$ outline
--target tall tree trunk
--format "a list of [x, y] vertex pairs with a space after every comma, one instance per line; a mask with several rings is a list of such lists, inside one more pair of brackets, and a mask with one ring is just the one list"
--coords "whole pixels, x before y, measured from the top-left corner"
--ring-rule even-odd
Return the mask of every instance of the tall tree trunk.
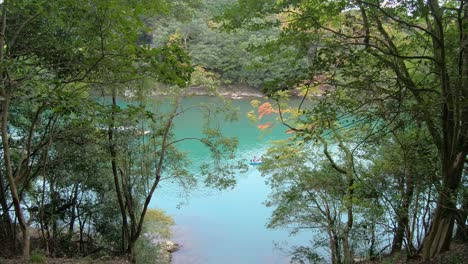
[[2, 215], [3, 219], [1, 220], [1, 224], [3, 232], [2, 236], [4, 240], [9, 242], [4, 244], [7, 244], [2, 247], [6, 249], [5, 247], [6, 245], [11, 253], [15, 252], [15, 247], [14, 226], [11, 218], [7, 201], [7, 191], [4, 185], [5, 180], [3, 176], [2, 170], [0, 168], [0, 204], [2, 208]]
[[335, 227], [336, 222], [334, 216], [332, 216], [332, 211], [331, 213], [330, 208], [327, 202], [325, 202], [325, 208], [324, 213], [327, 220], [327, 233], [329, 237], [329, 244], [331, 259], [331, 263], [334, 264], [340, 264], [341, 262], [341, 254], [339, 246], [339, 237], [337, 233], [336, 226]]
[[437, 205], [433, 222], [429, 233], [426, 237], [423, 243], [423, 248], [422, 252], [423, 258], [427, 260], [444, 251], [448, 251], [450, 247], [450, 243], [452, 239], [454, 224], [457, 212], [456, 205], [456, 200], [458, 189], [461, 179], [461, 173], [464, 162], [456, 162], [451, 166], [444, 166], [444, 174], [443, 183], [439, 192], [439, 196], [437, 201]]
[[347, 212], [347, 219], [346, 224], [344, 228], [343, 233], [341, 238], [343, 242], [343, 263], [347, 264], [354, 262], [352, 249], [350, 243], [349, 244], [350, 239], [349, 235], [353, 227], [354, 219], [353, 209], [354, 205], [353, 201], [354, 197], [354, 179], [353, 160], [353, 156], [351, 151], [345, 146], [341, 137], [338, 133], [334, 133], [334, 136], [338, 143], [339, 148], [344, 152], [345, 156], [345, 166], [343, 167], [336, 163], [330, 154], [328, 150], [328, 144], [326, 140], [320, 135], [316, 134], [317, 139], [323, 144], [323, 151], [331, 166], [338, 172], [344, 175], [345, 179], [345, 182], [347, 182], [346, 191], [344, 198], [344, 202]]
[[[1, 105], [0, 113], [1, 119], [1, 131], [4, 160], [6, 175], [14, 205], [16, 215], [18, 219], [23, 238], [23, 255], [27, 260], [29, 257], [29, 233], [26, 221], [25, 220], [21, 206], [16, 184], [15, 183], [10, 156], [10, 151], [8, 139], [8, 125], [9, 103], [9, 96], [6, 89], [7, 83], [7, 73], [3, 71], [0, 73], [1, 79], [0, 87]], [[0, 63], [3, 63], [5, 58], [6, 41], [5, 36], [6, 36], [7, 8], [10, 1], [4, 0], [1, 6], [2, 7], [0, 37]], [[3, 178], [2, 181], [2, 194], [4, 192], [3, 183]], [[15, 246], [15, 240], [10, 242]], [[12, 236], [15, 237], [13, 228]], [[2, 202], [2, 208], [6, 204]], [[9, 218], [9, 212], [5, 215]], [[2, 198], [6, 200], [6, 195]]]
[[396, 228], [394, 232], [393, 240], [392, 241], [391, 250], [390, 254], [392, 254], [392, 255], [400, 252], [403, 244], [405, 229], [404, 225], [405, 226], [403, 218], [398, 214], [397, 215], [397, 224]]
[[45, 230], [45, 223], [46, 221], [45, 216], [45, 212], [44, 208], [45, 204], [45, 197], [46, 189], [47, 175], [48, 157], [48, 153], [50, 142], [50, 137], [49, 140], [45, 149], [43, 156], [43, 172], [42, 170], [43, 176], [42, 191], [41, 195], [40, 214], [40, 221], [41, 234], [44, 242], [46, 254], [48, 257], [50, 253], [49, 241], [49, 238], [47, 234], [49, 230]]
[[45, 206], [46, 180], [46, 175], [44, 170], [43, 177], [42, 190], [43, 190], [41, 194], [41, 202], [39, 208], [39, 221], [41, 233], [44, 243], [46, 254], [47, 255], [51, 254], [50, 253], [49, 245], [49, 241], [47, 233], [48, 233], [45, 228], [46, 226], [45, 221], [46, 223], [45, 216], [45, 211], [44, 204]]
[[84, 220], [82, 220], [82, 213], [81, 215], [78, 211], [78, 215], [79, 233], [79, 253], [80, 251], [81, 255], [85, 255], [84, 242], [84, 231], [86, 220], [86, 216]]
[[457, 230], [455, 234], [455, 239], [461, 242], [468, 242], [468, 226], [465, 224], [468, 219], [468, 190], [464, 190], [466, 191], [463, 194], [462, 201], [462, 205], [459, 211], [458, 210], [457, 225]]
[[128, 245], [127, 247], [126, 254], [128, 255], [130, 263], [136, 263], [136, 254], [135, 249], [136, 239], [133, 239], [133, 238], [128, 241]]
[[340, 264], [341, 262], [341, 254], [339, 246], [339, 238], [338, 236], [334, 225], [335, 225], [333, 220], [329, 219], [328, 224], [329, 248], [330, 246], [331, 262], [333, 264]]
[[114, 136], [115, 122], [116, 110], [117, 108], [116, 91], [114, 87], [112, 90], [112, 101], [111, 122], [108, 131], [109, 149], [111, 157], [111, 162], [112, 170], [118, 203], [122, 219], [122, 240], [121, 251], [125, 252], [127, 247], [127, 243], [129, 240], [130, 236], [125, 205], [123, 198], [118, 172], [117, 163], [117, 154]]
[[400, 251], [406, 235], [407, 241], [407, 253], [410, 257], [414, 252], [414, 247], [412, 241], [411, 229], [409, 225], [409, 209], [413, 196], [414, 190], [414, 186], [413, 175], [412, 171], [405, 171], [404, 175], [401, 175], [400, 180], [400, 194], [402, 198], [401, 206], [397, 210], [396, 214], [397, 220], [397, 225], [392, 243], [391, 250], [391, 254], [394, 254]]
[[[2, 97], [1, 106], [1, 129], [3, 150], [6, 174], [11, 193], [16, 215], [18, 219], [21, 232], [22, 232], [22, 254], [25, 259], [29, 259], [30, 253], [30, 240], [28, 227], [21, 206], [17, 186], [16, 186], [12, 168], [12, 163], [10, 157], [10, 151], [8, 139], [8, 125], [9, 103], [10, 99], [6, 89], [7, 83], [7, 76], [6, 72], [1, 72], [1, 79], [0, 96]], [[4, 0], [2, 4], [1, 30], [0, 35], [0, 63], [4, 63], [5, 49], [6, 24], [7, 20], [6, 18], [7, 14], [8, 1]]]
[[355, 189], [354, 182], [353, 157], [351, 151], [344, 145], [340, 135], [336, 134], [335, 137], [337, 138], [339, 147], [342, 149], [345, 154], [346, 164], [346, 172], [345, 174], [348, 185], [347, 188], [347, 192], [345, 198], [345, 204], [347, 212], [347, 220], [346, 225], [344, 229], [343, 236], [343, 242], [344, 264], [350, 264], [354, 263], [353, 252], [350, 243], [350, 233], [352, 230], [354, 222], [354, 187]]
[[74, 231], [74, 227], [76, 220], [76, 211], [78, 194], [80, 183], [78, 182], [76, 182], [73, 189], [72, 204], [70, 220], [68, 233], [70, 238], [73, 236]]
[[438, 192], [438, 196], [437, 205], [433, 222], [429, 233], [424, 240], [422, 253], [423, 259], [427, 260], [444, 251], [449, 250], [451, 240], [457, 211], [456, 204], [463, 168], [468, 150], [468, 106], [466, 103], [468, 98], [468, 5], [465, 1], [460, 1], [460, 11], [462, 15], [459, 22], [460, 26], [460, 38], [459, 79], [454, 81], [457, 84], [451, 84], [448, 79], [446, 63], [443, 28], [443, 20], [442, 11], [437, 0], [430, 0], [429, 3], [434, 21], [433, 41], [434, 49], [434, 56], [436, 63], [436, 70], [440, 79], [441, 93], [443, 102], [442, 111], [442, 144], [439, 149], [442, 163], [442, 182]]
[[10, 156], [10, 151], [8, 139], [8, 134], [7, 127], [8, 123], [7, 116], [8, 118], [9, 98], [3, 92], [2, 96], [4, 97], [1, 106], [1, 118], [2, 116], [1, 124], [1, 128], [3, 149], [6, 171], [8, 182], [10, 186], [11, 195], [12, 197], [16, 215], [18, 219], [21, 232], [22, 232], [22, 254], [25, 259], [29, 259], [30, 253], [30, 237], [28, 228], [27, 223], [25, 219], [18, 194], [17, 188], [13, 174], [11, 161]]
[[157, 160], [154, 180], [145, 198], [141, 211], [138, 213], [134, 208], [136, 205], [132, 197], [129, 182], [128, 175], [126, 175], [121, 171], [123, 181], [122, 184], [122, 190], [126, 192], [124, 196], [126, 197], [128, 213], [131, 219], [130, 234], [128, 238], [126, 251], [132, 263], [136, 263], [135, 245], [141, 234], [143, 228], [144, 218], [153, 194], [160, 181], [167, 149], [168, 145], [168, 141], [174, 118], [177, 116], [177, 111], [180, 104], [180, 97], [176, 98], [175, 106], [172, 112], [169, 116], [163, 132], [160, 150], [156, 155]]
[[354, 263], [352, 249], [350, 243], [349, 244], [350, 238], [350, 233], [352, 229], [353, 225], [353, 200], [352, 202], [353, 196], [353, 188], [354, 180], [351, 173], [349, 181], [349, 184], [345, 202], [347, 209], [347, 220], [343, 233], [343, 243], [344, 263], [346, 264], [350, 264]]
[[459, 211], [457, 219], [457, 227], [455, 237], [455, 239], [461, 242], [468, 242], [468, 227], [466, 223], [468, 219], [468, 190], [464, 190], [463, 194], [462, 195], [462, 205]]
[[50, 222], [51, 228], [50, 228], [52, 235], [52, 236], [51, 240], [49, 235], [49, 248], [51, 256], [55, 255], [57, 242], [58, 242], [58, 238], [59, 234], [58, 229], [56, 212], [57, 212], [58, 203], [60, 202], [60, 195], [56, 190], [55, 181], [55, 177], [50, 177], [49, 182], [50, 202], [49, 213], [48, 211], [49, 217], [48, 222]]
[[375, 230], [376, 225], [375, 221], [372, 221], [370, 224], [370, 234], [371, 232], [369, 243], [370, 243], [369, 247], [368, 254], [370, 260], [375, 260], [376, 256], [375, 250], [376, 244], [376, 234]]

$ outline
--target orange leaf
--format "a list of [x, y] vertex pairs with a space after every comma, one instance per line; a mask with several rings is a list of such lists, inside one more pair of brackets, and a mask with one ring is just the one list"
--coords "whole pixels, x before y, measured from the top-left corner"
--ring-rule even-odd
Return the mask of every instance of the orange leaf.
[[263, 130], [272, 126], [272, 123], [270, 122], [267, 123], [258, 125], [258, 128], [262, 130]]
[[267, 102], [259, 106], [258, 111], [259, 115], [259, 119], [261, 119], [264, 115], [268, 115], [276, 112], [273, 108], [271, 104]]

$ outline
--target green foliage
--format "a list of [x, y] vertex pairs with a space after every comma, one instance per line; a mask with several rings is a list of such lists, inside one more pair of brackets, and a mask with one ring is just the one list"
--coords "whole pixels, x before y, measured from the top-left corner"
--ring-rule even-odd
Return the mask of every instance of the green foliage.
[[291, 262], [293, 263], [304, 264], [311, 263], [309, 264], [316, 263], [325, 263], [326, 261], [317, 253], [315, 253], [313, 249], [305, 247], [296, 247], [291, 254]]
[[245, 173], [248, 166], [241, 161], [236, 161], [234, 158], [238, 142], [237, 138], [224, 137], [219, 130], [207, 126], [204, 131], [205, 138], [201, 139], [202, 141], [210, 150], [212, 161], [202, 164], [201, 168], [201, 172], [205, 177], [204, 182], [207, 186], [216, 188], [220, 190], [234, 187], [236, 183], [236, 177], [238, 173]]
[[[154, 112], [146, 110], [145, 105], [119, 107], [97, 102], [96, 93], [107, 94], [109, 89], [118, 92], [137, 90], [140, 98], [151, 93], [156, 81], [170, 86], [169, 94], [180, 96], [190, 81], [193, 68], [187, 53], [180, 43], [175, 40], [157, 48], [140, 45], [141, 34], [148, 31], [147, 22], [151, 16], [162, 16], [174, 8], [173, 3], [168, 1], [90, 1], [81, 2], [61, 0], [57, 1], [4, 1], [1, 6], [7, 21], [4, 44], [0, 47], [2, 56], [0, 60], [1, 77], [0, 94], [4, 112], [9, 104], [8, 119], [1, 119], [15, 140], [3, 142], [3, 149], [9, 149], [9, 154], [5, 152], [12, 164], [7, 165], [2, 157], [2, 174], [17, 180], [16, 185], [8, 184], [12, 189], [9, 193], [2, 188], [0, 197], [8, 197], [6, 202], [0, 205], [9, 212], [11, 193], [21, 192], [21, 201], [28, 204], [31, 221], [42, 229], [43, 239], [51, 255], [86, 255], [96, 249], [97, 243], [108, 244], [107, 250], [117, 251], [122, 250], [122, 220], [117, 201], [112, 175], [111, 160], [118, 161], [119, 171], [135, 176], [130, 182], [128, 194], [136, 200], [134, 209], [137, 213], [142, 212], [142, 203], [150, 193], [149, 181], [154, 175], [154, 154], [161, 150], [166, 125], [170, 119], [166, 111]], [[172, 145], [168, 149], [163, 168], [164, 175], [176, 174], [187, 179], [187, 186], [193, 185], [193, 179], [186, 170], [187, 162], [183, 154]], [[140, 129], [149, 129], [154, 133], [146, 138], [152, 140], [143, 142]], [[116, 141], [108, 143], [109, 130], [115, 129]], [[116, 157], [110, 157], [109, 147], [114, 145], [119, 152]], [[15, 217], [19, 218], [22, 208], [18, 205]], [[193, 2], [186, 1], [187, 6], [194, 7]], [[133, 174], [140, 165], [139, 171]]]
[[149, 209], [145, 215], [144, 226], [144, 232], [153, 235], [157, 235], [158, 238], [167, 239], [171, 238], [171, 229], [175, 222], [170, 216], [166, 215], [163, 211], [154, 209]]
[[166, 258], [170, 255], [168, 254], [164, 255], [164, 250], [161, 245], [157, 243], [167, 239], [171, 239], [171, 227], [175, 224], [173, 219], [160, 210], [153, 209], [149, 209], [145, 216], [144, 225], [144, 235], [141, 239], [137, 241], [136, 248], [135, 247], [137, 258], [136, 263], [159, 263], [163, 264], [168, 262]]
[[31, 254], [30, 259], [31, 263], [46, 263], [47, 261], [47, 259], [44, 253], [37, 251], [33, 251]]
[[[311, 66], [308, 73], [297, 78], [285, 76], [285, 88], [265, 89], [266, 94], [277, 100], [284, 98], [277, 91], [301, 88], [304, 100], [293, 115], [288, 108], [283, 114], [288, 113], [282, 119], [295, 133], [289, 145], [301, 148], [315, 140], [322, 144], [324, 155], [333, 168], [348, 175], [347, 197], [343, 201], [349, 212], [358, 212], [371, 224], [376, 217], [382, 217], [386, 208], [391, 212], [398, 222], [394, 228], [396, 240], [406, 234], [408, 255], [415, 252], [412, 243], [420, 243], [424, 232], [414, 230], [414, 226], [428, 226], [425, 216], [434, 206], [433, 186], [439, 191], [435, 224], [453, 222], [455, 218], [447, 210], [455, 210], [464, 162], [453, 157], [459, 154], [466, 157], [466, 149], [459, 144], [466, 141], [466, 129], [459, 126], [466, 118], [466, 104], [462, 95], [466, 93], [464, 78], [467, 69], [465, 53], [456, 52], [466, 44], [460, 37], [466, 33], [466, 25], [455, 23], [453, 10], [458, 9], [459, 21], [466, 19], [466, 6], [457, 1], [428, 1], [428, 5], [419, 1], [400, 1], [396, 3], [355, 1], [240, 1], [226, 11], [218, 20], [229, 30], [249, 28], [258, 22], [264, 28], [271, 25], [271, 18], [281, 25], [280, 41], [272, 42], [275, 51], [282, 51], [279, 43], [288, 41], [308, 58]], [[432, 257], [436, 248], [448, 247], [452, 232], [444, 233], [446, 226], [433, 227], [425, 248], [425, 258]], [[300, 190], [291, 188], [304, 180], [290, 183], [285, 180], [275, 185], [280, 202], [272, 203], [287, 211], [287, 207], [280, 204], [301, 199]], [[289, 155], [289, 148], [278, 150], [278, 156]], [[370, 256], [376, 245], [374, 240], [369, 247]], [[439, 240], [441, 233], [447, 234], [447, 239]], [[306, 178], [316, 178], [312, 170]], [[318, 96], [311, 104], [307, 98]], [[344, 152], [329, 150], [334, 146]], [[288, 214], [278, 214], [280, 220]], [[288, 225], [287, 220], [277, 225]], [[347, 228], [354, 228], [352, 221]], [[315, 204], [313, 200], [304, 204]], [[360, 199], [367, 197], [372, 201]], [[393, 244], [397, 248], [402, 246]]]
[[169, 262], [163, 258], [165, 257], [161, 254], [162, 251], [160, 247], [162, 246], [158, 245], [157, 245], [153, 243], [146, 238], [143, 237], [143, 238], [138, 241], [135, 248], [136, 252], [136, 263], [147, 264], [165, 264]]
[[207, 2], [193, 10], [192, 20], [162, 19], [154, 24], [155, 32], [154, 42], [156, 47], [162, 46], [169, 41], [175, 39], [179, 40], [190, 53], [193, 64], [209, 72], [219, 74], [221, 81], [226, 84], [247, 84], [254, 87], [263, 88], [274, 86], [276, 89], [285, 87], [283, 81], [301, 76], [303, 79], [309, 65], [306, 57], [302, 51], [290, 45], [291, 41], [287, 43], [283, 42], [277, 45], [269, 45], [270, 42], [279, 39], [279, 30], [275, 28], [259, 28], [254, 31], [242, 29], [227, 33], [219, 30], [220, 25], [219, 21], [214, 21], [210, 19], [222, 13], [231, 5], [227, 2], [219, 1]]
[[[427, 230], [435, 199], [439, 202], [436, 217], [452, 216], [461, 200], [456, 197], [465, 190], [460, 177], [466, 154], [466, 66], [464, 6], [456, 1], [433, 1], [429, 8], [421, 1], [400, 1], [392, 5], [359, 1], [265, 1], [243, 0], [236, 3], [227, 0], [171, 1], [69, 1], [2, 1], [5, 31], [0, 48], [0, 99], [2, 111], [8, 111], [2, 121], [10, 137], [2, 142], [1, 174], [14, 182], [0, 178], [10, 191], [1, 190], [3, 212], [10, 212], [10, 200], [17, 191], [27, 206], [31, 221], [42, 228], [51, 254], [89, 254], [96, 240], [110, 245], [109, 250], [124, 250], [125, 244], [138, 238], [137, 230], [152, 194], [161, 179], [179, 182], [183, 190], [189, 190], [201, 180], [208, 186], [221, 189], [232, 188], [236, 182], [235, 175], [246, 166], [233, 160], [238, 140], [221, 135], [217, 125], [207, 119], [202, 136], [195, 138], [210, 151], [212, 161], [201, 166], [201, 179], [191, 169], [187, 154], [177, 148], [177, 142], [194, 138], [174, 139], [172, 120], [187, 111], [179, 106], [188, 86], [206, 86], [211, 92], [220, 84], [247, 84], [261, 89], [282, 107], [277, 109], [258, 104], [259, 115], [249, 114], [253, 122], [278, 111], [294, 136], [271, 147], [261, 169], [273, 191], [266, 204], [274, 208], [269, 228], [291, 227], [293, 233], [308, 227], [326, 230], [329, 241], [337, 241], [337, 263], [342, 254], [340, 247], [350, 241], [370, 255], [385, 247], [378, 238], [403, 230], [409, 256], [415, 252]], [[165, 238], [170, 236], [171, 219], [160, 212], [148, 210], [144, 228]], [[95, 101], [98, 92], [115, 97], [130, 91], [137, 97], [119, 105]], [[317, 261], [318, 256], [305, 247], [299, 247], [293, 255], [298, 262]], [[284, 108], [289, 89], [305, 98], [296, 109]], [[207, 118], [214, 113], [233, 118], [233, 113], [198, 105], [194, 108], [205, 109]], [[144, 99], [155, 94], [168, 95], [153, 105]], [[24, 206], [17, 205], [14, 217], [20, 220]], [[72, 248], [73, 236], [80, 236], [81, 246]], [[121, 228], [126, 220], [133, 226], [126, 231]], [[144, 253], [154, 250], [138, 243]], [[122, 189], [120, 196], [115, 195], [116, 186]], [[41, 263], [41, 254], [31, 255]], [[117, 206], [119, 198], [124, 212]], [[428, 248], [445, 248], [439, 244]], [[153, 43], [150, 35], [154, 29]]]
[[[113, 161], [112, 167], [115, 185], [120, 189], [121, 197], [117, 204], [122, 205], [120, 213], [126, 216], [107, 227], [118, 231], [119, 223], [122, 230], [121, 234], [129, 234], [121, 237], [124, 247], [133, 257], [136, 252], [134, 247], [144, 232], [151, 233], [156, 232], [157, 238], [170, 237], [170, 218], [161, 218], [161, 214], [148, 211], [149, 202], [156, 188], [160, 188], [161, 184], [174, 184], [180, 188], [180, 192], [184, 195], [199, 184], [202, 180], [208, 179], [216, 183], [229, 181], [229, 186], [224, 185], [220, 188], [227, 188], [236, 183], [234, 177], [238, 171], [239, 164], [232, 164], [230, 160], [237, 146], [237, 140], [223, 136], [219, 130], [219, 126], [212, 122], [219, 122], [218, 118], [212, 118], [225, 112], [207, 105], [193, 106], [185, 108], [181, 103], [182, 97], [185, 93], [185, 87], [174, 88], [166, 96], [155, 98], [127, 98], [126, 102], [116, 103], [115, 88], [111, 106], [107, 102], [102, 106], [106, 109], [102, 112], [103, 121], [108, 127], [107, 132], [112, 134], [108, 138], [112, 148], [108, 149]], [[176, 138], [173, 132], [174, 126], [174, 119], [187, 113], [187, 111], [201, 111], [206, 117], [203, 131], [187, 131], [187, 137]], [[212, 154], [212, 160], [204, 166], [199, 176], [197, 169], [188, 158], [187, 154], [178, 149], [177, 143], [186, 140], [194, 140], [200, 142], [207, 150], [207, 155]], [[159, 217], [162, 222], [148, 222], [148, 213], [150, 217]], [[137, 82], [127, 85], [132, 89], [139, 89]], [[146, 219], [142, 227], [141, 220]]]

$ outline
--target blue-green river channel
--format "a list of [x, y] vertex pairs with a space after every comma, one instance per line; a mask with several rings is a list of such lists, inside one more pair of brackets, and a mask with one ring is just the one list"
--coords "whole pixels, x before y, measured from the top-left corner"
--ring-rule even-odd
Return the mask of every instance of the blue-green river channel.
[[[287, 230], [272, 230], [266, 228], [272, 209], [266, 207], [263, 203], [267, 198], [270, 191], [256, 166], [250, 166], [248, 172], [237, 176], [237, 185], [232, 189], [220, 191], [206, 188], [199, 188], [192, 190], [187, 198], [182, 195], [179, 187], [162, 182], [149, 207], [161, 209], [173, 217], [176, 223], [172, 240], [182, 245], [180, 250], [173, 254], [173, 263], [180, 264], [282, 264], [289, 263], [289, 258], [286, 253], [278, 249], [277, 245], [287, 248], [296, 245], [308, 245], [309, 241], [314, 239], [312, 233], [304, 233], [294, 236], [290, 236]], [[239, 110], [239, 120], [232, 123], [220, 121], [220, 126], [225, 135], [238, 137], [239, 143], [237, 158], [247, 161], [256, 156], [260, 156], [265, 152], [272, 140], [287, 138], [286, 128], [278, 123], [266, 131], [262, 131], [257, 128], [257, 124], [251, 122], [247, 116], [247, 112], [253, 109], [249, 100], [233, 100], [232, 105]], [[175, 127], [176, 138], [200, 136], [203, 122], [203, 115], [198, 111], [188, 111], [187, 113], [176, 118]], [[195, 141], [183, 141], [178, 146], [189, 154], [195, 165], [210, 157], [203, 146]], [[202, 103], [220, 103], [218, 98], [198, 96], [184, 99], [183, 106], [185, 108]]]

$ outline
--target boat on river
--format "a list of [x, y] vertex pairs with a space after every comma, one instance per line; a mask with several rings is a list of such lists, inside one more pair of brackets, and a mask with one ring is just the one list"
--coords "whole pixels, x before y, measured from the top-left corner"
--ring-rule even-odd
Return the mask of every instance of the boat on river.
[[262, 159], [260, 158], [256, 158], [258, 157], [254, 156], [253, 159], [250, 160], [249, 164], [254, 166], [258, 165], [262, 165], [263, 163]]

